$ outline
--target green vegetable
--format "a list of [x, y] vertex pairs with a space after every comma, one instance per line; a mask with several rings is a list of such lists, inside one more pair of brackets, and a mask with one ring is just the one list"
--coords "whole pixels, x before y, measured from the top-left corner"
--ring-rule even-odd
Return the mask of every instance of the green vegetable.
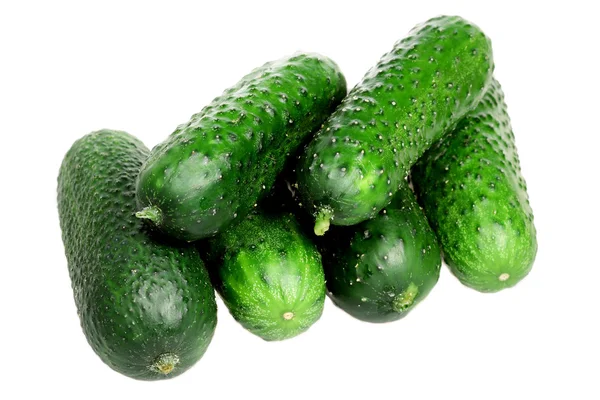
[[328, 291], [335, 304], [357, 319], [370, 322], [387, 322], [402, 318], [424, 299], [438, 281], [441, 263], [440, 251], [435, 236], [413, 194], [408, 185], [403, 185], [395, 195], [391, 204], [383, 210], [373, 219], [351, 227], [333, 227], [332, 232], [320, 240], [320, 248], [322, 253]]
[[253, 208], [261, 196], [269, 191], [288, 156], [323, 122], [346, 94], [346, 82], [336, 64], [328, 58], [315, 54], [298, 54], [291, 57], [268, 63], [252, 72], [176, 130], [166, 141], [153, 149], [138, 178], [137, 197], [140, 210], [137, 217], [149, 219], [163, 231], [174, 237], [190, 241], [213, 236], [226, 228], [236, 220], [242, 220]]
[[520, 170], [520, 164], [502, 89], [495, 79], [478, 107], [460, 122], [455, 130], [430, 149], [414, 168], [412, 176], [416, 191], [442, 247], [445, 260], [455, 275], [466, 285], [483, 292], [494, 292], [514, 285], [530, 272], [537, 250], [536, 232], [525, 183]]
[[315, 245], [302, 235], [300, 228], [292, 215], [288, 213], [268, 213], [262, 210], [248, 216], [239, 224], [209, 241], [208, 257], [211, 261], [211, 276], [214, 284], [233, 317], [252, 333], [266, 340], [281, 340], [293, 337], [305, 331], [319, 319], [322, 313], [325, 297], [325, 284], [320, 255]]
[[102, 130], [85, 136], [74, 143], [62, 162], [58, 179], [58, 207], [63, 240], [76, 304], [84, 333], [93, 350], [113, 369], [129, 377], [145, 380], [165, 379], [179, 375], [201, 358], [210, 342], [216, 325], [216, 308], [215, 295], [206, 270], [195, 249], [186, 245], [174, 245], [151, 235], [140, 219], [136, 219], [135, 180], [148, 151], [140, 141], [125, 132]]
[[373, 67], [358, 85], [353, 88], [306, 149], [297, 169], [300, 197], [316, 218], [314, 230], [317, 235], [323, 235], [331, 223], [337, 225], [353, 225], [373, 217], [389, 203], [408, 173], [410, 168], [425, 151], [478, 103], [491, 79], [493, 69], [492, 50], [490, 41], [479, 28], [459, 17], [440, 16], [417, 26]]

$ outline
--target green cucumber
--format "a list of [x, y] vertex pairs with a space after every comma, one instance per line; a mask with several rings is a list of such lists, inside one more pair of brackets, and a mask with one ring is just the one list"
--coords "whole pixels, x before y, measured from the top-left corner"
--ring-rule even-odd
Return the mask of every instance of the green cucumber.
[[346, 94], [346, 82], [336, 64], [328, 58], [315, 54], [301, 54], [268, 63], [256, 69], [181, 126], [165, 141], [153, 149], [149, 158], [142, 168], [137, 182], [138, 217], [150, 220], [163, 231], [174, 237], [190, 241], [213, 236], [247, 215], [263, 195], [269, 191], [287, 158], [315, 129], [319, 127]]
[[431, 148], [412, 170], [412, 179], [420, 201], [440, 242], [446, 263], [463, 284], [483, 292], [493, 292], [513, 286], [525, 277], [531, 269], [537, 252], [536, 232], [525, 182], [522, 175], [513, 132], [500, 84], [494, 79], [479, 106], [459, 123], [456, 129]]
[[202, 261], [194, 248], [187, 245], [174, 245], [149, 233], [144, 223], [136, 217], [135, 179], [149, 151], [139, 140], [122, 131], [101, 130], [87, 135], [75, 142], [64, 158], [58, 178], [58, 208], [63, 239], [75, 301], [83, 330], [90, 345], [103, 361], [116, 371], [133, 378], [147, 380], [171, 378], [184, 372], [202, 357], [211, 341], [216, 325], [216, 309], [215, 294]]
[[407, 176], [410, 168], [425, 151], [446, 132], [453, 128], [462, 116], [474, 108], [483, 95], [492, 77], [493, 65], [491, 42], [479, 28], [459, 17], [440, 16], [417, 26], [373, 67], [358, 85], [353, 88], [307, 147], [297, 169], [299, 189], [303, 203], [316, 218], [314, 230], [317, 235], [323, 235], [330, 225], [353, 225], [373, 217], [390, 202], [392, 197]]
[[427, 221], [410, 188], [405, 183], [394, 196], [392, 203], [378, 214], [375, 218], [351, 227], [332, 227], [332, 232], [319, 241], [323, 258], [328, 294], [336, 305], [357, 319], [377, 323], [393, 321], [404, 317], [421, 301], [425, 298], [438, 281], [441, 264], [440, 250], [436, 238]]
[[325, 285], [321, 257], [314, 244], [300, 232], [300, 228], [291, 213], [268, 213], [261, 210], [248, 216], [242, 222], [209, 240], [207, 254], [211, 266], [210, 271], [214, 285], [233, 317], [252, 333], [268, 341], [288, 339], [305, 331], [319, 319], [323, 311], [325, 296]]

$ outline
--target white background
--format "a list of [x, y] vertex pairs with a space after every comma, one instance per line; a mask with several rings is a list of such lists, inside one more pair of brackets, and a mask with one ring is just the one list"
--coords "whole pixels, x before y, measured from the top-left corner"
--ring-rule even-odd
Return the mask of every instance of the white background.
[[[599, 349], [600, 263], [598, 259], [598, 148], [600, 104], [599, 67], [600, 32], [592, 2], [424, 1], [298, 2], [166, 2], [161, 6], [148, 2], [138, 3], [103, 1], [95, 3], [52, 1], [0, 2], [0, 250], [0, 398], [171, 399], [181, 398], [306, 399], [448, 398], [473, 399], [599, 399], [600, 353]], [[438, 14], [459, 14], [480, 26], [493, 40], [497, 75], [506, 95], [538, 231], [539, 252], [532, 273], [515, 288], [495, 294], [482, 294], [464, 287], [444, 267], [437, 287], [406, 319], [380, 326], [354, 320], [327, 301], [323, 316], [307, 333], [286, 342], [267, 343], [240, 328], [219, 301], [219, 321], [214, 340], [202, 360], [182, 376], [164, 382], [139, 382], [120, 375], [104, 365], [87, 344], [79, 326], [61, 240], [56, 205], [56, 178], [62, 157], [74, 140], [93, 130], [109, 128], [129, 131], [152, 147], [254, 67], [299, 50], [319, 52], [337, 61], [351, 86], [414, 25]]]

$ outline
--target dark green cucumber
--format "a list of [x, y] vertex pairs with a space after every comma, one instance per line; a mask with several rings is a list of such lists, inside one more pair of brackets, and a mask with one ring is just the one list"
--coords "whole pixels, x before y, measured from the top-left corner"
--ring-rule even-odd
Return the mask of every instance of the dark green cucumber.
[[373, 217], [390, 202], [392, 197], [408, 174], [410, 168], [425, 151], [446, 132], [455, 126], [459, 119], [476, 106], [491, 79], [493, 66], [491, 42], [479, 28], [459, 17], [440, 16], [417, 26], [372, 68], [358, 85], [354, 87], [307, 147], [297, 169], [300, 194], [303, 202], [315, 216], [315, 233], [322, 236], [331, 223], [337, 225], [353, 225]]
[[186, 245], [173, 245], [150, 234], [142, 221], [136, 218], [135, 179], [149, 151], [140, 141], [125, 132], [102, 130], [85, 136], [74, 143], [62, 162], [58, 179], [58, 207], [63, 240], [76, 304], [84, 333], [93, 350], [113, 369], [129, 377], [145, 380], [165, 379], [179, 375], [201, 358], [212, 338], [216, 323], [216, 308], [215, 295], [207, 272], [195, 249]]
[[319, 241], [323, 257], [328, 293], [336, 305], [357, 319], [370, 322], [387, 322], [397, 320], [408, 314], [419, 302], [425, 298], [438, 281], [441, 264], [440, 250], [436, 238], [427, 221], [410, 188], [405, 183], [394, 196], [391, 204], [383, 210], [374, 218], [352, 227], [333, 227], [332, 232]]
[[461, 121], [455, 130], [430, 149], [412, 170], [412, 177], [419, 199], [440, 242], [446, 262], [462, 283], [482, 292], [494, 292], [514, 285], [530, 272], [537, 252], [536, 232], [525, 183], [520, 170], [520, 164], [502, 88], [494, 79], [485, 96], [477, 108]]
[[325, 284], [320, 255], [313, 243], [301, 233], [300, 228], [292, 215], [288, 213], [268, 213], [260, 211], [249, 215], [240, 223], [209, 241], [208, 259], [212, 261], [210, 270], [213, 283], [233, 317], [252, 333], [266, 340], [281, 340], [293, 337], [305, 331], [319, 319], [322, 313], [325, 299]]
[[138, 178], [137, 197], [140, 210], [138, 216], [152, 221], [163, 231], [174, 237], [190, 241], [213, 236], [237, 220], [242, 220], [252, 209], [262, 195], [270, 190], [276, 176], [282, 169], [287, 158], [326, 118], [346, 94], [346, 82], [336, 64], [328, 58], [315, 54], [298, 54], [291, 57], [268, 63], [252, 72], [176, 130], [166, 141], [153, 149]]

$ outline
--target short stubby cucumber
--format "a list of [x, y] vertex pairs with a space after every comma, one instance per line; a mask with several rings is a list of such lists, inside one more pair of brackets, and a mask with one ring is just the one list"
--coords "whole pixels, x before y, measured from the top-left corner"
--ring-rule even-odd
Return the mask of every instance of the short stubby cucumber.
[[427, 296], [439, 279], [441, 260], [440, 250], [434, 233], [408, 185], [404, 184], [394, 196], [393, 201], [374, 218], [352, 227], [332, 227], [332, 232], [319, 240], [329, 295], [337, 306], [356, 318], [368, 322], [387, 322], [397, 320], [405, 316], [421, 301]]
[[201, 358], [211, 341], [216, 325], [216, 309], [215, 294], [208, 274], [196, 250], [188, 245], [173, 245], [148, 232], [144, 223], [136, 217], [135, 179], [149, 151], [138, 139], [122, 131], [103, 130], [86, 135], [74, 143], [62, 162], [58, 179], [58, 208], [63, 239], [75, 301], [83, 330], [90, 345], [105, 363], [115, 370], [129, 377], [144, 380], [156, 380], [174, 377], [185, 371]]
[[410, 168], [425, 151], [446, 132], [455, 126], [459, 119], [475, 107], [490, 82], [493, 70], [492, 43], [479, 28], [459, 17], [439, 16], [415, 27], [406, 38], [397, 42], [350, 92], [307, 147], [297, 169], [300, 195], [304, 204], [315, 217], [315, 233], [322, 236], [331, 223], [337, 225], [353, 225], [373, 217], [390, 202], [392, 197], [408, 174]]
[[[323, 311], [325, 296], [325, 285], [321, 257], [314, 244], [300, 232], [300, 228], [292, 215], [288, 213], [269, 213], [261, 211], [248, 215], [242, 222], [209, 240], [208, 249], [205, 254], [211, 265], [209, 269], [213, 283], [233, 317], [252, 333], [268, 341], [288, 339], [305, 331], [319, 319]], [[204, 245], [200, 244], [201, 252]]]
[[337, 65], [326, 57], [311, 53], [300, 53], [290, 57], [268, 63], [250, 73], [175, 131], [167, 140], [153, 149], [138, 178], [137, 197], [140, 210], [137, 217], [149, 219], [163, 231], [177, 238], [190, 241], [213, 236], [249, 213], [260, 198], [269, 191], [288, 156], [318, 128], [346, 94], [346, 82]]
[[451, 270], [464, 284], [482, 292], [493, 292], [513, 286], [530, 272], [537, 252], [537, 243], [532, 210], [530, 206], [525, 182], [522, 176], [512, 128], [500, 84], [495, 79], [477, 108], [461, 121], [457, 128], [429, 150], [413, 169], [412, 177], [419, 199], [439, 240], [445, 259]]

